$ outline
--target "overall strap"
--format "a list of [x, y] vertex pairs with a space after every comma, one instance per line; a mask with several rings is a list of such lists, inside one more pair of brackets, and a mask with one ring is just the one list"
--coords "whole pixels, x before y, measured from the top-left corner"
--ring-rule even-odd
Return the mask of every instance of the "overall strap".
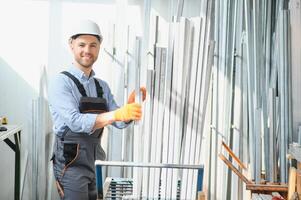
[[103, 88], [102, 88], [97, 80], [97, 79], [94, 78], [94, 80], [96, 88], [97, 96], [101, 98], [103, 98]]
[[78, 89], [82, 96], [86, 97], [87, 95], [85, 90], [83, 86], [75, 76], [74, 76], [70, 73], [66, 71], [65, 71], [61, 72], [61, 73], [67, 76], [73, 80], [73, 81], [76, 85]]

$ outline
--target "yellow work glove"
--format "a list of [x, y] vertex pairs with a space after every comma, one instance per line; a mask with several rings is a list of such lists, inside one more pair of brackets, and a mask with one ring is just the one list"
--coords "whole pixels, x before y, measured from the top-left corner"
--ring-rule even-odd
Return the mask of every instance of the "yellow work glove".
[[[131, 91], [133, 92], [129, 95], [128, 100], [129, 105], [130, 103], [134, 103], [135, 101], [135, 91]], [[147, 91], [145, 87], [141, 87], [140, 89], [140, 93], [141, 91], [143, 96], [142, 97], [143, 102], [146, 98], [146, 95]]]
[[130, 103], [132, 104], [127, 104], [124, 106], [116, 110], [115, 109], [114, 116], [115, 120], [118, 121], [126, 121], [135, 120], [139, 120], [141, 119], [142, 113], [141, 105], [137, 103]]

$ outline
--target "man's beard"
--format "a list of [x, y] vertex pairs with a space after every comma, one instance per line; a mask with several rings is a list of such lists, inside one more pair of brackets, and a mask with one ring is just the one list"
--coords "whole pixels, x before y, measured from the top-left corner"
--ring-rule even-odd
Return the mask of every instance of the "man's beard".
[[92, 58], [92, 60], [91, 58], [89, 62], [88, 60], [88, 62], [83, 59], [79, 58], [81, 59], [78, 59], [77, 61], [82, 67], [87, 68], [93, 67], [92, 66], [96, 60], [97, 59]]

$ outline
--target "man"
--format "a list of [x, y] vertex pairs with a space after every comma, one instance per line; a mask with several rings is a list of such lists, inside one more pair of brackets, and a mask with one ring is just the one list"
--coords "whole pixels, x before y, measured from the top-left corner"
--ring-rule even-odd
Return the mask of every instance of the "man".
[[[128, 104], [120, 108], [117, 105], [106, 82], [95, 78], [92, 66], [98, 57], [100, 46], [103, 39], [98, 26], [95, 22], [89, 20], [85, 20], [76, 24], [69, 40], [69, 45], [74, 57], [74, 61], [68, 70], [61, 73], [50, 83], [49, 92], [49, 106], [54, 124], [55, 140], [53, 157], [52, 157], [54, 173], [56, 180], [57, 188], [61, 199], [72, 200], [81, 200], [96, 199], [96, 195], [95, 170], [94, 163], [96, 159], [105, 160], [105, 154], [100, 145], [100, 137], [104, 127], [111, 124], [118, 128], [125, 128], [132, 120], [140, 120], [142, 115], [141, 105], [135, 102], [135, 94], [133, 91], [128, 100]], [[146, 94], [145, 88], [141, 88], [144, 101]]]

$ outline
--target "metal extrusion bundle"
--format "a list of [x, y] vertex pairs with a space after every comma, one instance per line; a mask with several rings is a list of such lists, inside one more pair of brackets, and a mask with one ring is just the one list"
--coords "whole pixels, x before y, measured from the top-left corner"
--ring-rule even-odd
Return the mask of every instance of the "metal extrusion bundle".
[[[231, 176], [231, 172], [216, 160], [217, 152], [222, 151], [219, 146], [222, 140], [228, 144], [235, 153], [243, 162], [248, 164], [248, 171], [252, 180], [260, 184], [263, 180], [273, 183], [279, 182], [283, 183], [287, 182], [287, 166], [286, 156], [288, 145], [292, 140], [291, 95], [290, 79], [291, 75], [289, 42], [287, 1], [254, 0], [236, 1], [216, 1], [215, 3], [215, 24], [216, 56], [213, 71], [212, 113], [211, 131], [210, 135], [211, 145], [210, 178], [209, 196], [213, 199], [245, 199], [242, 193], [244, 189], [238, 181], [236, 176]], [[229, 14], [228, 10], [235, 10]], [[276, 165], [280, 161], [280, 166]]]
[[[286, 156], [288, 145], [293, 139], [292, 131], [291, 74], [289, 44], [290, 40], [288, 28], [289, 16], [286, 0], [216, 0], [208, 1], [202, 0], [200, 17], [190, 18], [182, 16], [186, 1], [178, 1], [176, 16], [169, 21], [152, 13], [150, 0], [145, 2], [144, 37], [141, 38], [141, 49], [131, 53], [136, 45], [128, 45], [127, 54], [129, 72], [141, 69], [136, 74], [137, 81], [135, 87], [145, 83], [149, 92], [144, 111], [144, 118], [139, 127], [134, 126], [134, 136], [124, 151], [132, 153], [135, 162], [154, 163], [190, 164], [195, 165], [206, 163], [205, 168], [206, 183], [209, 199], [246, 199], [245, 184], [218, 159], [218, 153], [225, 151], [220, 147], [223, 142], [227, 144], [243, 163], [247, 165], [247, 172], [235, 165], [247, 177], [256, 183], [260, 183], [264, 180], [272, 183], [287, 182], [287, 165]], [[145, 169], [133, 169], [133, 193], [135, 197], [162, 199], [196, 199], [197, 172], [186, 169], [143, 168]], [[141, 55], [141, 62], [133, 62], [134, 59], [138, 60]], [[208, 127], [206, 117], [210, 118]], [[127, 173], [129, 179], [132, 173]], [[164, 42], [162, 38], [168, 38]]]

